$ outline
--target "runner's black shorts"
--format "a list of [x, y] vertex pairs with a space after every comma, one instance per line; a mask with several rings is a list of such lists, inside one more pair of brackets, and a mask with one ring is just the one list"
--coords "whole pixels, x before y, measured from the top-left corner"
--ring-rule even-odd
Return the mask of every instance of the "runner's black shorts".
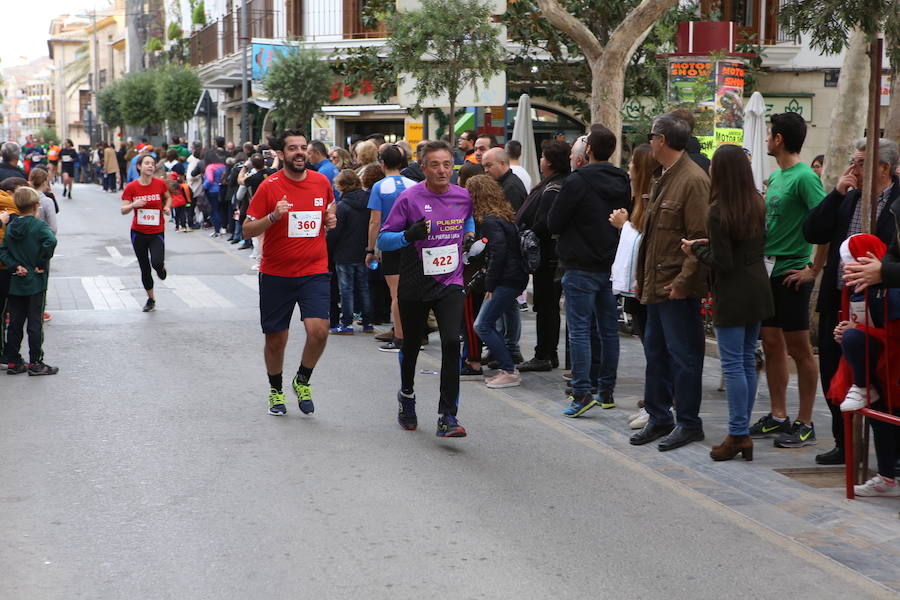
[[295, 305], [299, 305], [301, 319], [314, 318], [328, 319], [330, 312], [330, 274], [326, 273], [297, 277], [284, 277], [260, 273], [259, 280], [260, 314], [262, 331], [267, 334], [283, 331], [289, 328]]
[[384, 275], [399, 275], [400, 271], [401, 254], [401, 250], [396, 250], [394, 251], [382, 251], [381, 266], [383, 276]]
[[785, 274], [770, 279], [775, 309], [775, 316], [763, 321], [761, 327], [774, 327], [779, 328], [786, 332], [809, 330], [809, 305], [814, 282], [810, 281], [800, 286], [799, 291], [794, 285], [788, 286], [784, 285]]

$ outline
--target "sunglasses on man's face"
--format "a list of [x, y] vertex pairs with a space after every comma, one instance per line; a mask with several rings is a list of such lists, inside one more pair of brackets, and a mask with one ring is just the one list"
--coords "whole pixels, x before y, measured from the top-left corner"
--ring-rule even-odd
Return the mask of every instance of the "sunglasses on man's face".
[[658, 137], [662, 134], [656, 133], [648, 133], [647, 138], [648, 143], [653, 142], [651, 141], [655, 138], [653, 137]]

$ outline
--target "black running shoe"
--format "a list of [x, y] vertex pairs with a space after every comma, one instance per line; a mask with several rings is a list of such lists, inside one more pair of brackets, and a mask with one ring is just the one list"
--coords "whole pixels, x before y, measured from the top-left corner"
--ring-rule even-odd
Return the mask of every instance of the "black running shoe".
[[417, 426], [417, 416], [415, 410], [415, 396], [408, 398], [398, 391], [397, 399], [399, 407], [397, 420], [402, 428], [409, 431], [416, 430]]
[[58, 367], [53, 367], [41, 362], [33, 363], [28, 367], [28, 372], [29, 376], [33, 376], [54, 375], [58, 373]]
[[28, 369], [24, 362], [14, 362], [12, 363], [8, 363], [6, 373], [11, 375], [20, 374], [26, 372]]
[[836, 447], [826, 452], [815, 456], [815, 461], [817, 464], [828, 465], [841, 465], [845, 463], [845, 458], [843, 448]]
[[797, 448], [809, 445], [816, 445], [817, 443], [813, 424], [807, 425], [799, 421], [794, 421], [791, 432], [779, 434], [774, 441], [774, 446], [780, 448]]
[[479, 378], [483, 377], [484, 373], [483, 368], [474, 369], [472, 366], [464, 362], [460, 370], [460, 378], [466, 378], [470, 379]]
[[790, 420], [779, 421], [774, 418], [771, 413], [769, 413], [761, 418], [749, 428], [749, 433], [752, 438], [765, 438], [773, 435], [782, 434], [789, 434], [792, 430], [792, 426]]
[[436, 435], [439, 437], [466, 437], [468, 432], [460, 425], [456, 417], [453, 415], [445, 414], [447, 415], [441, 415], [438, 421]]
[[384, 352], [395, 353], [399, 353], [402, 348], [402, 340], [395, 339], [383, 345], [379, 346], [378, 350]]
[[152, 298], [148, 298], [147, 302], [143, 308], [143, 312], [150, 312], [155, 310], [155, 300]]
[[550, 360], [540, 359], [535, 357], [517, 366], [520, 372], [535, 371], [549, 371], [553, 369], [552, 363]]

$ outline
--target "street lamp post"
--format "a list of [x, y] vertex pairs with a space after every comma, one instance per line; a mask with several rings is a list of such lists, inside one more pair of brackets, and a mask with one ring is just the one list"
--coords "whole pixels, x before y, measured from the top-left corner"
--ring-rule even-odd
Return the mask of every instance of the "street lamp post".
[[[97, 37], [96, 7], [88, 14], [80, 14], [75, 16], [82, 18], [90, 18], [92, 23], [92, 42], [93, 72], [90, 80], [91, 88], [91, 108], [94, 115], [97, 115], [97, 94], [99, 90], [98, 44]], [[89, 133], [89, 137], [91, 146], [95, 145], [96, 141], [94, 137], [94, 130], [91, 126]]]
[[239, 27], [240, 31], [239, 40], [241, 55], [242, 88], [241, 101], [241, 143], [249, 141], [248, 102], [248, 49], [249, 45], [248, 32], [248, 13], [249, 3], [244, 0], [240, 11], [240, 20]]

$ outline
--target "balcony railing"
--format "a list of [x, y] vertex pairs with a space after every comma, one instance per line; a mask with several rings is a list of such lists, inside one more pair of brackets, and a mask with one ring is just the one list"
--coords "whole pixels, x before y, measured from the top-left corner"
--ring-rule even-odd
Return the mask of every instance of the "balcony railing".
[[344, 39], [363, 39], [384, 38], [388, 34], [385, 26], [382, 22], [377, 28], [367, 29], [363, 27], [360, 11], [360, 0], [304, 0], [303, 5], [303, 26], [302, 37], [309, 41]]
[[213, 22], [193, 34], [190, 39], [190, 43], [191, 65], [196, 66], [202, 65], [216, 60], [221, 57], [219, 49], [220, 35], [219, 36], [220, 24], [218, 20]]
[[[768, 43], [771, 44], [797, 44], [798, 40], [790, 35], [778, 19], [776, 14], [776, 17], [773, 21], [773, 29], [775, 30], [770, 33]], [[788, 0], [778, 0], [778, 13], [780, 14], [782, 8], [787, 4]]]
[[[209, 63], [234, 53], [240, 48], [239, 32], [240, 14], [240, 9], [234, 12], [230, 12], [196, 32], [190, 38], [191, 65], [197, 66]], [[275, 24], [277, 17], [277, 11], [271, 9], [272, 0], [252, 0], [249, 4], [249, 12], [248, 33], [250, 38], [271, 38], [276, 37]]]
[[[274, 8], [275, 0], [250, 0], [249, 5], [248, 34], [250, 38], [278, 39], [287, 38], [298, 38], [311, 42], [325, 42], [346, 40], [383, 38], [388, 35], [384, 23], [373, 29], [363, 28], [360, 12], [360, 0], [290, 0], [276, 3], [287, 11], [283, 18], [281, 9]], [[190, 36], [191, 63], [195, 66], [203, 65], [232, 54], [240, 49], [240, 9], [226, 14]]]

